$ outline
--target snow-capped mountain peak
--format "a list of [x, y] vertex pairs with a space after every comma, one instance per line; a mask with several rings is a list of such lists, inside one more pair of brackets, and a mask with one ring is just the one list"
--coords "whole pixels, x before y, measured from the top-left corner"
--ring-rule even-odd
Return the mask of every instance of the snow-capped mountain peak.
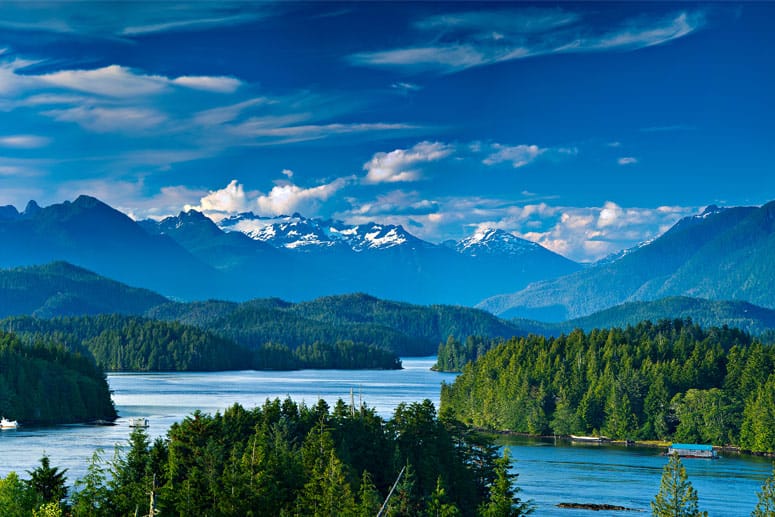
[[306, 218], [298, 214], [269, 218], [257, 216], [251, 213], [244, 213], [220, 221], [219, 226], [225, 231], [239, 231], [258, 241], [262, 241], [277, 247], [289, 249], [306, 250], [334, 247], [345, 247], [357, 252], [368, 250], [386, 249], [410, 243], [421, 243], [421, 241], [407, 232], [400, 226], [371, 223], [356, 225], [349, 225], [339, 221]]
[[518, 237], [504, 230], [491, 228], [483, 228], [477, 230], [474, 234], [469, 237], [463, 239], [456, 244], [455, 248], [458, 252], [472, 256], [485, 255], [521, 255], [536, 250], [539, 246], [538, 244]]

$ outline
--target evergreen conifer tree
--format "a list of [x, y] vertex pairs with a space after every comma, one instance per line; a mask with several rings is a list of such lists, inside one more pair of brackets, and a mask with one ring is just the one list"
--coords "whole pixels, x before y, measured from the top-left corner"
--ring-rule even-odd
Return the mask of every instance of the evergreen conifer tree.
[[664, 468], [659, 491], [651, 503], [653, 517], [707, 517], [707, 513], [699, 511], [697, 494], [688, 478], [686, 471], [677, 454], [672, 454], [668, 463]]
[[752, 517], [775, 517], [775, 463], [773, 466], [773, 472], [771, 476], [767, 478], [761, 488], [761, 490], [758, 494], [758, 502], [752, 514]]

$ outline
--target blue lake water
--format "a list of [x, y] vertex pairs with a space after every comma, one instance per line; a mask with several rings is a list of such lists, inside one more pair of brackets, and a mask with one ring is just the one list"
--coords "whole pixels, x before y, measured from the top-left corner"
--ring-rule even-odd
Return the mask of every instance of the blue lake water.
[[[110, 374], [108, 378], [120, 416], [114, 427], [66, 426], [0, 431], [0, 476], [14, 470], [26, 477], [25, 471], [33, 468], [44, 451], [51, 457], [52, 464], [67, 468], [70, 482], [83, 475], [94, 450], [101, 447], [109, 457], [117, 444], [123, 445], [129, 436], [128, 417], [142, 416], [150, 419], [149, 434], [153, 437], [164, 435], [171, 424], [181, 420], [195, 409], [213, 413], [237, 402], [248, 408], [262, 404], [267, 398], [286, 397], [312, 405], [321, 397], [332, 405], [340, 398], [349, 401], [351, 389], [356, 400], [360, 397], [384, 417], [389, 417], [399, 403], [430, 399], [438, 406], [440, 383], [454, 381], [455, 375], [429, 371], [436, 358], [404, 358], [404, 371], [344, 371], [340, 370], [279, 372], [238, 371], [234, 372], [125, 374]], [[573, 445], [568, 442], [504, 438], [503, 445], [511, 449], [522, 497], [536, 502], [536, 515], [577, 517], [638, 515], [631, 512], [597, 512], [556, 508], [559, 502], [614, 504], [649, 512], [649, 503], [658, 489], [662, 468], [667, 460], [657, 449]], [[714, 460], [684, 460], [689, 476], [699, 495], [701, 508], [713, 516], [748, 516], [756, 503], [756, 492], [771, 470], [771, 460], [742, 456], [732, 456]]]

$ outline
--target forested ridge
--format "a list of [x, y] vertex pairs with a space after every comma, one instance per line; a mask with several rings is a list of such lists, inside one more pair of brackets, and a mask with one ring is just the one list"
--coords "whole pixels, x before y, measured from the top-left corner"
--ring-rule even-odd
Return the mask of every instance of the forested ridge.
[[339, 341], [365, 342], [391, 350], [400, 355], [433, 355], [439, 343], [451, 335], [461, 339], [469, 335], [508, 337], [524, 334], [519, 327], [478, 309], [443, 305], [421, 306], [382, 300], [363, 294], [324, 297], [309, 302], [291, 303], [276, 299], [259, 299], [239, 304], [214, 300], [201, 302], [164, 304], [149, 310], [146, 315], [155, 319], [178, 321], [205, 329], [244, 345], [265, 342], [281, 343], [291, 348], [315, 342], [328, 343]]
[[111, 371], [208, 371], [253, 369], [352, 368], [400, 368], [400, 360], [392, 352], [372, 345], [347, 341], [328, 343], [315, 342], [292, 349], [284, 345], [267, 342], [249, 348], [199, 328], [173, 321], [158, 321], [140, 317], [116, 315], [101, 315], [47, 319], [27, 317], [13, 317], [0, 321], [0, 328], [14, 332], [26, 343], [31, 344], [41, 341], [58, 342], [68, 349], [92, 358], [101, 369]]
[[632, 326], [584, 332], [580, 330], [555, 338], [532, 336], [511, 339], [491, 349], [474, 362], [467, 365], [453, 384], [441, 387], [441, 407], [464, 422], [479, 427], [535, 434], [601, 434], [617, 439], [670, 439], [689, 442], [738, 445], [745, 450], [775, 453], [775, 347], [761, 343], [742, 331], [726, 328], [703, 329], [687, 320], [663, 320], [656, 324], [645, 322]]
[[111, 420], [116, 418], [116, 412], [110, 397], [110, 392], [104, 373], [95, 366], [93, 362], [77, 353], [71, 353], [60, 345], [39, 343], [28, 347], [15, 335], [0, 331], [0, 416], [30, 424], [41, 424], [83, 422], [98, 419]]
[[50, 482], [24, 485], [13, 473], [0, 482], [0, 511], [7, 517], [29, 515], [34, 508], [49, 505], [53, 515], [61, 515], [63, 509], [73, 516], [103, 517], [150, 514], [150, 492], [159, 515], [218, 516], [312, 516], [373, 517], [378, 512], [393, 483], [404, 469], [385, 514], [394, 517], [446, 516], [519, 517], [530, 507], [517, 497], [507, 456], [498, 457], [496, 448], [488, 440], [472, 434], [454, 422], [439, 418], [431, 401], [399, 404], [391, 420], [383, 420], [372, 408], [348, 406], [340, 400], [332, 410], [322, 399], [313, 407], [278, 398], [250, 411], [236, 405], [212, 416], [197, 411], [169, 429], [165, 437], [150, 443], [143, 430], [133, 431], [128, 449], [107, 462], [96, 453], [85, 477], [77, 482], [70, 501], [65, 501], [65, 485], [47, 463], [31, 473], [39, 478], [42, 470]]

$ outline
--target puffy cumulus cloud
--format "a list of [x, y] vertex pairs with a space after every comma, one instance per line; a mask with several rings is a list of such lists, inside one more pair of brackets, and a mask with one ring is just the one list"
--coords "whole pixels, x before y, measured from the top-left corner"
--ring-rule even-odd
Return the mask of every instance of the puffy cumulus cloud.
[[520, 168], [532, 162], [548, 150], [534, 145], [524, 145], [508, 146], [496, 143], [492, 145], [493, 152], [482, 161], [486, 165], [493, 165], [505, 162], [509, 163], [515, 168]]
[[398, 149], [388, 152], [380, 152], [373, 155], [372, 159], [365, 163], [363, 169], [368, 172], [364, 179], [364, 183], [388, 183], [417, 181], [421, 176], [421, 165], [443, 159], [455, 152], [452, 146], [439, 142], [423, 141], [408, 149]]
[[243, 186], [235, 179], [222, 189], [211, 191], [206, 195], [201, 198], [197, 206], [186, 205], [185, 210], [194, 209], [210, 214], [214, 213], [215, 217], [248, 211], [251, 206]]
[[659, 236], [681, 218], [696, 212], [696, 207], [661, 206], [656, 208], [622, 207], [610, 200], [601, 207], [557, 207], [556, 212], [559, 216], [550, 227], [537, 231], [526, 229], [519, 233], [522, 237], [535, 241], [551, 250], [578, 261], [594, 261], [621, 250], [655, 238]]
[[617, 160], [618, 164], [623, 166], [628, 165], [630, 165], [638, 163], [638, 160], [634, 157], [622, 157]]
[[347, 178], [338, 178], [329, 183], [309, 188], [304, 188], [289, 182], [278, 182], [267, 194], [259, 195], [255, 202], [261, 215], [280, 215], [300, 212], [307, 216], [317, 215], [321, 203], [328, 200], [343, 188], [355, 180], [352, 176]]
[[222, 189], [211, 191], [201, 197], [198, 204], [185, 204], [185, 210], [195, 209], [204, 213], [216, 221], [228, 216], [243, 212], [254, 211], [261, 215], [275, 216], [299, 212], [307, 216], [315, 216], [323, 204], [333, 198], [340, 191], [348, 185], [355, 182], [355, 176], [334, 179], [333, 181], [312, 187], [303, 187], [286, 180], [277, 180], [274, 187], [267, 193], [256, 191], [246, 191], [243, 185], [235, 179]]
[[590, 262], [659, 236], [681, 218], [696, 212], [694, 207], [663, 206], [655, 208], [623, 207], [610, 201], [598, 207], [579, 207], [557, 206], [544, 202], [517, 204], [502, 199], [467, 197], [453, 197], [429, 200], [414, 192], [397, 191], [360, 204], [352, 202], [353, 207], [349, 212], [337, 214], [337, 218], [354, 223], [362, 223], [372, 220], [404, 225], [419, 237], [436, 243], [452, 238], [458, 240], [484, 228], [498, 228], [539, 244], [555, 252], [577, 261]]

